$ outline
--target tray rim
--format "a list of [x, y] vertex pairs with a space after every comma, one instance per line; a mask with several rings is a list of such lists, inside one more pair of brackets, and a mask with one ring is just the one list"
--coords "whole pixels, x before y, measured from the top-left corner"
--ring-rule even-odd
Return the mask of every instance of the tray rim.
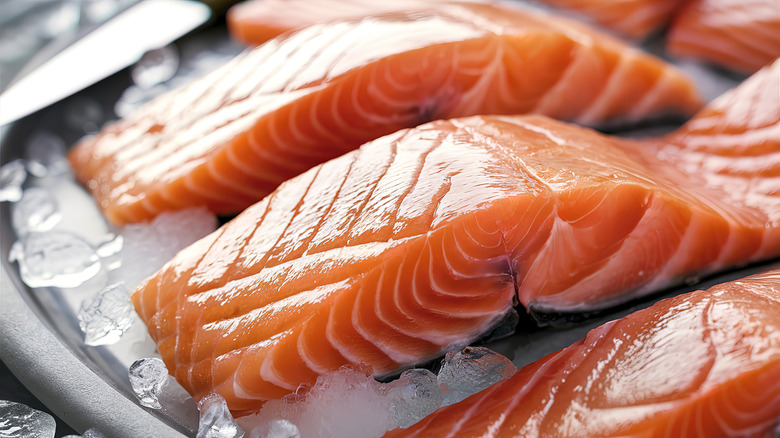
[[25, 387], [57, 416], [81, 434], [92, 427], [107, 436], [178, 438], [185, 436], [128, 399], [94, 372], [76, 356], [49, 329], [23, 298], [17, 286], [11, 281], [12, 275], [7, 265], [3, 263], [0, 287], [0, 358]]

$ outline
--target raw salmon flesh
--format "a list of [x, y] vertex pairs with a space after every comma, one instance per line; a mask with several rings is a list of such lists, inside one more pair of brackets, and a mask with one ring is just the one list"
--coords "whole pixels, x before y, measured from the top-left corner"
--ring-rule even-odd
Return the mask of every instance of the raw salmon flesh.
[[686, 0], [539, 0], [544, 4], [558, 8], [573, 11], [594, 23], [622, 34], [637, 39], [646, 37], [666, 24], [678, 7], [683, 4]]
[[437, 121], [387, 135], [292, 179], [212, 234], [183, 251], [135, 291], [132, 298], [171, 373], [198, 399], [216, 390], [236, 414], [252, 412], [269, 399], [281, 397], [346, 364], [366, 364], [379, 376], [430, 359], [455, 346], [466, 345], [491, 330], [516, 303], [536, 312], [578, 312], [599, 309], [682, 282], [686, 277], [780, 256], [780, 60], [715, 101], [677, 131], [661, 139], [638, 141], [615, 138], [542, 116], [479, 116]]
[[780, 56], [780, 0], [690, 0], [683, 5], [677, 13], [671, 25], [667, 42], [667, 50], [676, 56], [696, 58], [716, 64], [724, 68], [751, 74]]
[[286, 32], [297, 30], [319, 23], [407, 10], [416, 10], [447, 5], [471, 3], [488, 3], [488, 1], [470, 0], [396, 0], [383, 2], [367, 0], [251, 0], [237, 4], [229, 9], [227, 16], [228, 29], [234, 38], [249, 45], [259, 45]]
[[281, 182], [383, 135], [435, 119], [481, 114], [537, 113], [590, 125], [645, 119], [665, 113], [691, 114], [702, 105], [692, 83], [674, 67], [575, 22], [494, 5], [468, 3], [441, 5], [437, 11], [428, 10], [317, 24], [271, 41], [243, 55], [199, 81], [164, 96], [77, 145], [68, 155], [78, 179], [88, 187], [108, 219], [115, 224], [147, 220], [164, 211], [203, 206], [218, 214], [235, 214], [271, 193]]
[[609, 322], [593, 330], [582, 340], [521, 369], [513, 376], [457, 404], [441, 408], [410, 428], [390, 431], [384, 438], [417, 437], [618, 437], [773, 437], [780, 411], [780, 271], [776, 270], [665, 300], [621, 319]]

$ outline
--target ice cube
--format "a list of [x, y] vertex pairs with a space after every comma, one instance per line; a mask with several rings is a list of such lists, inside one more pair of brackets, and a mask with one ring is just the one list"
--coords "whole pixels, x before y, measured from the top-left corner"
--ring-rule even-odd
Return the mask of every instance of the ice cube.
[[18, 261], [21, 279], [30, 287], [45, 287], [50, 286], [62, 288], [76, 288], [97, 275], [101, 268], [101, 261], [92, 246], [75, 234], [65, 231], [53, 230], [42, 233], [33, 232], [22, 237], [12, 245], [9, 256], [9, 261]]
[[70, 172], [70, 166], [66, 158], [66, 144], [61, 138], [47, 131], [42, 131], [32, 136], [27, 143], [26, 151], [27, 157], [27, 169], [33, 176], [40, 177], [44, 177], [48, 175], [63, 175]]
[[216, 219], [213, 214], [202, 208], [197, 208], [162, 214], [149, 223], [128, 225], [122, 230], [123, 246], [120, 255], [123, 264], [111, 273], [113, 281], [125, 283], [130, 289], [134, 289], [138, 284], [158, 270], [179, 251], [204, 236], [216, 229]]
[[224, 399], [220, 394], [212, 393], [205, 397], [199, 402], [200, 418], [199, 426], [197, 434], [197, 438], [239, 438], [244, 436], [244, 432], [238, 425], [233, 418]]
[[301, 438], [300, 432], [297, 426], [291, 422], [285, 419], [276, 419], [261, 425], [252, 430], [250, 434], [250, 438]]
[[179, 66], [179, 55], [176, 46], [170, 45], [161, 48], [148, 51], [142, 57], [131, 69], [131, 76], [135, 84], [142, 89], [147, 89], [167, 81], [174, 76]]
[[158, 358], [144, 358], [135, 361], [130, 367], [128, 372], [131, 385], [141, 404], [141, 405], [154, 409], [161, 409], [162, 407], [159, 401], [159, 397], [163, 389], [169, 378], [168, 370], [162, 360]]
[[484, 347], [466, 347], [460, 351], [447, 353], [438, 376], [438, 381], [444, 394], [444, 406], [456, 403], [500, 381], [510, 377], [517, 372], [516, 366], [507, 358]]
[[412, 369], [403, 372], [398, 379], [387, 384], [385, 389], [387, 396], [391, 402], [390, 410], [399, 427], [408, 428], [443, 405], [443, 395], [437, 381], [437, 375], [426, 369]]
[[21, 199], [23, 192], [22, 187], [27, 177], [27, 173], [23, 160], [17, 159], [4, 164], [0, 169], [0, 201], [9, 201], [14, 202]]
[[23, 404], [4, 400], [0, 400], [0, 437], [9, 438], [54, 438], [56, 430], [56, 423], [53, 417], [47, 413], [32, 408]]
[[85, 344], [91, 346], [112, 344], [118, 342], [121, 337], [131, 326], [135, 317], [133, 305], [129, 297], [130, 293], [122, 283], [115, 283], [107, 287], [95, 297], [84, 300], [77, 316], [80, 328], [85, 333]]
[[13, 227], [17, 235], [22, 236], [32, 232], [43, 232], [52, 229], [62, 218], [58, 203], [52, 194], [45, 189], [34, 187], [24, 191], [21, 200], [13, 205], [12, 221]]

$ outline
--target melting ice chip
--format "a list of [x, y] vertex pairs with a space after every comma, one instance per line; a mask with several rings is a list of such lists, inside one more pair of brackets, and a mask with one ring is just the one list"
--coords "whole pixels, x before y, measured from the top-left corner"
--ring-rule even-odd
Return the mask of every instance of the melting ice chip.
[[8, 401], [0, 400], [0, 436], [6, 438], [54, 438], [56, 430], [56, 422], [52, 416], [44, 412], [33, 409], [23, 404]]
[[21, 237], [11, 248], [9, 260], [18, 262], [21, 278], [29, 287], [47, 287], [74, 288], [79, 286], [97, 275], [101, 268], [101, 262], [93, 247], [77, 235], [65, 231], [53, 230], [42, 233], [34, 232]]
[[144, 358], [136, 361], [129, 367], [129, 379], [132, 387], [141, 404], [144, 406], [155, 409], [161, 409], [162, 407], [159, 401], [159, 397], [169, 377], [168, 371], [162, 360], [158, 358]]
[[484, 347], [467, 347], [458, 352], [447, 353], [438, 376], [438, 381], [444, 393], [444, 406], [456, 403], [500, 381], [510, 377], [517, 372], [516, 366], [507, 358]]
[[199, 426], [196, 438], [239, 438], [244, 436], [244, 432], [238, 425], [233, 418], [229, 410], [223, 397], [215, 393], [211, 393], [205, 397], [199, 402], [200, 418]]
[[129, 291], [122, 283], [116, 283], [108, 286], [95, 297], [83, 301], [79, 312], [77, 316], [80, 328], [85, 333], [85, 344], [91, 346], [112, 344], [117, 342], [121, 337], [132, 325], [134, 318], [134, 311], [132, 303], [129, 297]]
[[391, 401], [390, 409], [399, 427], [408, 428], [443, 405], [443, 395], [437, 381], [437, 376], [428, 370], [424, 369], [410, 369], [401, 374], [400, 378], [386, 385], [387, 396]]
[[9, 201], [14, 202], [22, 199], [22, 187], [27, 177], [27, 172], [24, 164], [22, 160], [17, 159], [7, 163], [0, 168], [0, 201]]
[[131, 76], [135, 85], [143, 89], [147, 89], [171, 79], [175, 74], [179, 66], [179, 56], [175, 46], [170, 45], [165, 47], [146, 52], [139, 61], [135, 64], [131, 70]]
[[62, 219], [62, 215], [59, 209], [59, 205], [53, 195], [47, 190], [40, 188], [30, 188], [24, 191], [24, 192], [21, 200], [13, 206], [12, 221], [13, 227], [18, 236], [22, 236], [32, 232], [41, 232], [50, 230]]
[[66, 144], [61, 138], [49, 132], [37, 132], [27, 143], [26, 151], [28, 160], [27, 165], [28, 171], [33, 175], [37, 177], [43, 177], [49, 175], [62, 175], [70, 172], [70, 166], [66, 158]]

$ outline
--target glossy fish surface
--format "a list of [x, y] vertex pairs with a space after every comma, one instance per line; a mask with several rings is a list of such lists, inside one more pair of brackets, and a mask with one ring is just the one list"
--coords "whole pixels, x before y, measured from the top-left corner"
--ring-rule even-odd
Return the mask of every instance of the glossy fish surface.
[[726, 69], [748, 74], [752, 73], [780, 57], [780, 1], [774, 0], [691, 0], [681, 7], [671, 24], [667, 42], [667, 50], [675, 56], [703, 60]]
[[541, 0], [541, 3], [554, 7], [573, 12], [599, 25], [630, 37], [640, 39], [646, 37], [666, 24], [678, 7], [683, 4], [686, 0]]
[[773, 271], [668, 299], [594, 329], [582, 340], [523, 368], [515, 375], [457, 404], [441, 408], [410, 428], [390, 431], [385, 437], [608, 437], [773, 437], [780, 413], [780, 271]]
[[135, 291], [132, 298], [170, 371], [197, 399], [217, 390], [236, 414], [253, 412], [267, 399], [278, 398], [315, 381], [317, 376], [349, 364], [367, 364], [377, 376], [436, 357], [444, 351], [470, 343], [492, 329], [515, 304], [541, 312], [583, 312], [605, 308], [682, 282], [685, 278], [780, 255], [780, 104], [777, 95], [780, 61], [711, 104], [676, 133], [661, 139], [638, 141], [619, 139], [542, 116], [479, 116], [437, 121], [382, 137], [288, 181], [214, 233], [183, 251]]
[[203, 206], [218, 214], [235, 214], [263, 198], [284, 181], [375, 138], [432, 120], [479, 114], [537, 113], [593, 126], [618, 121], [635, 121], [668, 113], [691, 114], [701, 105], [693, 84], [682, 73], [662, 61], [571, 21], [485, 4], [463, 4], [432, 11], [401, 13], [314, 25], [271, 41], [243, 55], [202, 79], [163, 96], [77, 145], [68, 155], [78, 179], [88, 187], [108, 219], [116, 224], [147, 220], [164, 211]]
[[456, 4], [475, 3], [489, 3], [488, 1], [468, 0], [461, 1], [453, 0], [399, 0], [384, 2], [364, 0], [250, 0], [235, 5], [228, 11], [227, 18], [228, 27], [232, 36], [237, 40], [250, 45], [259, 45], [286, 32], [297, 30], [319, 23], [407, 10], [416, 10]]

